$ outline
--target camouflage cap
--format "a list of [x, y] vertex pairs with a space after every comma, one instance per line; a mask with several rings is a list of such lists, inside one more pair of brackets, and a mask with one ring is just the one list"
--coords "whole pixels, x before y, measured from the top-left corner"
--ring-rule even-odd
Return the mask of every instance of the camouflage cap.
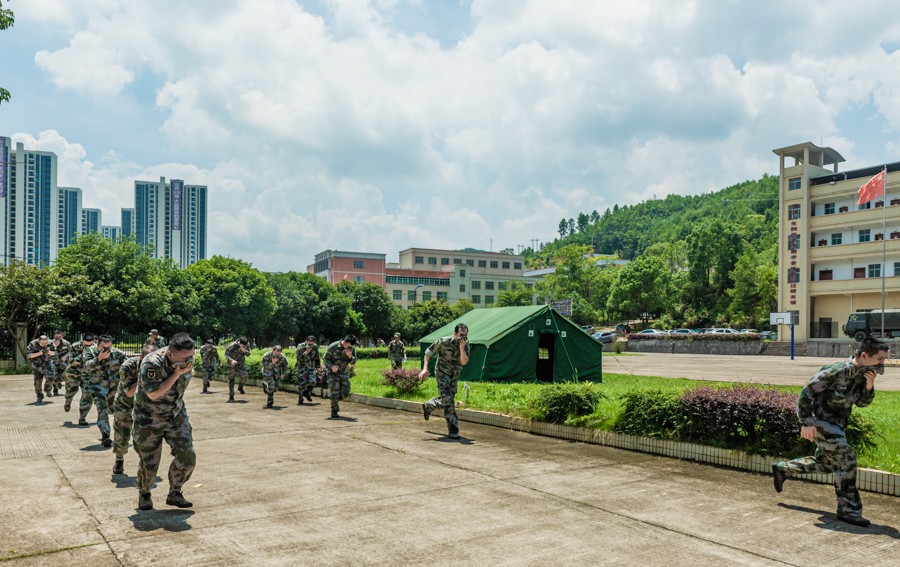
[[156, 329], [151, 329], [149, 333], [150, 334], [154, 335], [158, 335], [159, 333], [160, 332]]
[[316, 339], [317, 338], [313, 335], [309, 335], [306, 340], [309, 341], [315, 341]]
[[401, 333], [397, 332], [398, 333], [394, 333], [394, 337], [396, 338], [400, 338], [401, 337]]

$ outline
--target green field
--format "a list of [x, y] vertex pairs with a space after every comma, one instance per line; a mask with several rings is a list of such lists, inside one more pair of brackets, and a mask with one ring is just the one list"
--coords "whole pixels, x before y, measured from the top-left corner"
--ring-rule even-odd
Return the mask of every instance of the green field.
[[[729, 386], [734, 383], [689, 380], [604, 373], [603, 382], [599, 387], [606, 397], [598, 405], [595, 414], [585, 420], [585, 425], [609, 431], [622, 412], [621, 397], [625, 393], [640, 389], [679, 392], [701, 386]], [[878, 392], [872, 405], [866, 408], [858, 408], [853, 410], [869, 416], [875, 421], [879, 434], [878, 444], [876, 448], [858, 455], [859, 466], [896, 473], [900, 473], [900, 392]], [[541, 384], [527, 383], [508, 384], [504, 383], [470, 382], [468, 397], [461, 383], [456, 400], [466, 407], [510, 415], [528, 417], [530, 402], [542, 388]], [[381, 370], [389, 367], [388, 361], [383, 359], [359, 360], [356, 368], [357, 374], [352, 381], [352, 392], [364, 395], [425, 401], [437, 395], [436, 381], [431, 377], [416, 393], [401, 396], [391, 387], [382, 385]], [[799, 394], [800, 387], [772, 387], [781, 390]], [[418, 360], [407, 362], [406, 368], [418, 368]]]

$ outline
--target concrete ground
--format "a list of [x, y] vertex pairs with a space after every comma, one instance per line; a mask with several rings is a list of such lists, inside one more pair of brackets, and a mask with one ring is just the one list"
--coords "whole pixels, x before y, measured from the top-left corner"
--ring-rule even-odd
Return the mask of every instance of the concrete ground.
[[[30, 376], [0, 377], [0, 557], [18, 566], [129, 565], [631, 565], [896, 565], [900, 556], [900, 504], [895, 497], [864, 493], [865, 514], [874, 524], [865, 530], [836, 521], [832, 488], [790, 480], [782, 494], [774, 493], [770, 477], [598, 446], [584, 445], [462, 422], [462, 441], [447, 440], [444, 419], [344, 402], [339, 420], [330, 420], [327, 401], [297, 407], [295, 395], [278, 393], [275, 410], [263, 410], [265, 396], [255, 387], [229, 405], [225, 386], [216, 382], [212, 394], [201, 395], [199, 381], [192, 382], [186, 401], [194, 429], [198, 465], [184, 493], [195, 505], [186, 511], [165, 506], [169, 455], [165, 451], [152, 511], [138, 512], [134, 479], [136, 456], [126, 456], [126, 476], [111, 477], [113, 454], [99, 445], [94, 412], [90, 414], [91, 427], [77, 427], [77, 410], [64, 414], [62, 396], [34, 405]], [[620, 357], [621, 362], [636, 369], [638, 357]]]

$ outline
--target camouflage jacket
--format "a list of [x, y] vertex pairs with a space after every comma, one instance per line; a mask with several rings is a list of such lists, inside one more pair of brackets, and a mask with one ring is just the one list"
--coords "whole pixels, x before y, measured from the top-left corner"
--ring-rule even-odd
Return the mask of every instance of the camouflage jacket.
[[82, 376], [88, 384], [100, 385], [104, 382], [108, 382], [110, 388], [114, 388], [118, 382], [120, 369], [127, 357], [124, 352], [114, 347], [111, 347], [110, 356], [102, 361], [98, 358], [99, 352], [99, 346], [92, 346], [85, 350], [82, 356], [83, 367]]
[[351, 358], [347, 357], [342, 346], [342, 341], [339, 340], [330, 344], [323, 358], [323, 362], [328, 372], [331, 372], [331, 367], [336, 365], [339, 368], [337, 374], [344, 374], [348, 372], [347, 367], [351, 364], [355, 364], [357, 359], [355, 347], [351, 347]]
[[215, 370], [220, 363], [222, 362], [221, 357], [215, 345], [209, 344], [204, 344], [199, 350], [201, 357], [201, 364], [206, 369]]
[[119, 373], [119, 381], [115, 397], [114, 408], [115, 412], [124, 412], [131, 413], [134, 405], [134, 397], [126, 395], [126, 391], [138, 381], [141, 359], [137, 356], [126, 359], [122, 364]]
[[816, 419], [845, 428], [854, 404], [860, 407], [868, 406], [874, 400], [875, 390], [868, 391], [865, 386], [866, 381], [862, 373], [860, 373], [851, 359], [827, 366], [814, 375], [800, 393], [797, 406], [797, 413], [802, 426], [813, 426]]
[[83, 351], [71, 358], [68, 365], [63, 373], [63, 378], [72, 380], [78, 382], [82, 379], [83, 359]]
[[[158, 349], [165, 347], [167, 344], [165, 337], [159, 335], [156, 337], [155, 348]], [[145, 341], [144, 346], [147, 346], [152, 344], [149, 336]]]
[[75, 357], [81, 355], [87, 347], [85, 347], [83, 341], [76, 341], [70, 345], [69, 364], [73, 361]]
[[163, 396], [152, 401], [146, 393], [155, 392], [168, 377], [175, 370], [167, 358], [168, 347], [164, 347], [146, 355], [141, 363], [138, 381], [139, 385], [134, 397], [134, 418], [136, 427], [146, 427], [163, 426], [170, 423], [173, 418], [185, 411], [183, 398], [189, 384], [191, 376], [190, 372], [181, 376]]
[[[29, 356], [29, 360], [32, 370], [39, 371], [44, 371], [49, 364], [53, 362], [55, 356], [48, 353], [54, 348], [49, 341], [46, 347], [41, 347], [38, 339], [34, 339], [27, 345], [26, 350]], [[30, 355], [43, 351], [42, 355], [34, 358], [30, 358]]]
[[[316, 368], [320, 366], [321, 362], [318, 345], [314, 343], [310, 345], [304, 342], [297, 346], [295, 369], [301, 369]], [[308, 350], [310, 352], [306, 354]]]
[[[439, 372], [447, 376], [452, 377], [458, 375], [463, 365], [460, 362], [460, 351], [458, 341], [452, 336], [447, 336], [437, 340], [427, 349], [425, 354], [431, 358], [437, 357], [435, 363], [435, 373]], [[471, 354], [471, 344], [467, 342], [465, 349], [467, 357]]]
[[60, 343], [57, 345], [55, 340], [50, 342], [51, 348], [56, 351], [56, 355], [54, 358], [54, 363], [61, 365], [69, 363], [71, 358], [70, 353], [72, 349], [72, 344], [63, 338]]
[[228, 346], [225, 351], [225, 357], [228, 362], [228, 367], [231, 367], [230, 362], [233, 360], [238, 363], [234, 368], [241, 368], [245, 366], [246, 354], [241, 349], [241, 345], [236, 340]]
[[389, 356], [392, 359], [396, 360], [405, 358], [405, 349], [406, 345], [401, 339], [396, 341], [391, 341], [388, 346]]
[[283, 379], [288, 369], [288, 363], [286, 358], [283, 353], [276, 358], [274, 355], [274, 351], [270, 351], [265, 353], [262, 359], [261, 368], [262, 375], [266, 377], [274, 377], [279, 380]]

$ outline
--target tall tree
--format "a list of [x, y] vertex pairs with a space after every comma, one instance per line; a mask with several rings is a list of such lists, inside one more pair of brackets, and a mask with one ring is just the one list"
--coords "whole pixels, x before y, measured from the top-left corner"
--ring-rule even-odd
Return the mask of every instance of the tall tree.
[[568, 233], [568, 223], [566, 219], [562, 219], [559, 223], [558, 230], [557, 230], [561, 238], [564, 238]]
[[607, 303], [607, 311], [629, 319], [645, 318], [646, 314], [659, 315], [663, 313], [670, 304], [671, 292], [671, 273], [660, 259], [656, 257], [642, 256], [623, 267], [616, 282], [612, 287]]
[[[19, 260], [11, 260], [8, 266], [0, 265], [0, 317], [2, 317], [2, 326], [11, 336], [15, 336], [17, 324], [25, 324], [28, 340], [39, 334], [49, 334], [48, 325], [60, 326], [61, 321], [61, 313], [76, 302], [75, 296], [65, 293], [60, 285], [59, 273], [53, 268], [41, 268], [27, 264]], [[19, 344], [21, 355], [26, 355]]]
[[336, 285], [338, 292], [342, 293], [351, 299], [351, 307], [360, 317], [365, 327], [365, 334], [372, 339], [381, 338], [387, 339], [392, 330], [391, 325], [392, 308], [394, 305], [387, 293], [381, 286], [368, 282], [353, 282], [345, 280]]
[[746, 327], [761, 328], [768, 325], [769, 314], [777, 309], [777, 249], [774, 245], [768, 249], [758, 253], [750, 247], [746, 248], [736, 263], [731, 275], [735, 287], [726, 290], [730, 300], [728, 314], [732, 321]]
[[[15, 20], [13, 11], [10, 9], [2, 7], [2, 0], [0, 0], [0, 31], [5, 30], [13, 26]], [[0, 103], [5, 102], [9, 102], [11, 98], [11, 93], [4, 88], [0, 87]]]
[[516, 306], [521, 306], [532, 305], [534, 293], [533, 289], [528, 287], [521, 281], [510, 281], [507, 285], [506, 289], [501, 290], [498, 295], [497, 307]]

